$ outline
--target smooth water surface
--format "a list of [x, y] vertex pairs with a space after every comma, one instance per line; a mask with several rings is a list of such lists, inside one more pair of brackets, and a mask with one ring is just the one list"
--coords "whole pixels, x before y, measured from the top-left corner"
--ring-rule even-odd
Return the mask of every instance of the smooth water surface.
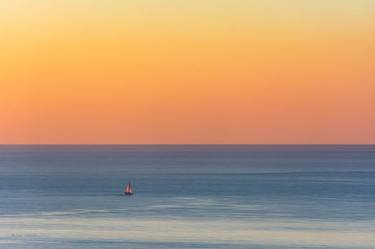
[[[305, 248], [375, 248], [375, 146], [365, 145], [294, 146], [258, 145], [175, 145], [152, 145], [40, 146], [4, 146], [0, 147], [0, 248], [28, 249], [63, 248], [160, 248], [247, 248], [272, 249]], [[131, 197], [120, 196], [128, 181], [132, 182], [136, 194]]]

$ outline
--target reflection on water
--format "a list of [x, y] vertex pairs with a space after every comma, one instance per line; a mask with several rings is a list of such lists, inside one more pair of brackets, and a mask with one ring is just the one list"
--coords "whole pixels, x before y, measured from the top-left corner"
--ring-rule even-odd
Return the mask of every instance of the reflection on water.
[[1, 217], [0, 234], [5, 241], [11, 241], [10, 238], [18, 238], [19, 243], [27, 241], [47, 240], [51, 241], [72, 240], [112, 241], [149, 242], [213, 243], [231, 245], [244, 245], [297, 246], [320, 246], [335, 247], [358, 246], [362, 248], [374, 248], [375, 244], [375, 222], [354, 222], [350, 223], [329, 221], [331, 222], [304, 220], [270, 220], [266, 219], [258, 220], [224, 219], [190, 219], [174, 218], [152, 219], [105, 216], [97, 217], [91, 213], [91, 217], [73, 217], [82, 212], [74, 212], [70, 214], [52, 214], [46, 217], [35, 215], [31, 217]]

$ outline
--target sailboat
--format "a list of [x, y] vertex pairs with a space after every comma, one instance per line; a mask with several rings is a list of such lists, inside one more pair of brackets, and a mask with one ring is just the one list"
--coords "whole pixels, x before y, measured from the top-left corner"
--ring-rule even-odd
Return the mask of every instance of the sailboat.
[[134, 194], [133, 189], [130, 182], [126, 185], [124, 192], [124, 195], [133, 195]]

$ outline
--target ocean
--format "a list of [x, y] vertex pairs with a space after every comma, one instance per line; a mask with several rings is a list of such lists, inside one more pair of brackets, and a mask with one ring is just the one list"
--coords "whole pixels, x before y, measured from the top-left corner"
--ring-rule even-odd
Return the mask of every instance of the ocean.
[[[69, 248], [82, 249], [90, 248], [111, 249], [118, 248], [141, 249], [147, 248], [158, 249], [222, 248], [229, 249], [290, 249], [294, 248], [323, 249], [371, 249], [375, 248], [375, 145], [12, 145], [0, 145], [0, 249], [65, 249]], [[122, 196], [123, 189], [130, 180], [136, 194], [132, 196]]]

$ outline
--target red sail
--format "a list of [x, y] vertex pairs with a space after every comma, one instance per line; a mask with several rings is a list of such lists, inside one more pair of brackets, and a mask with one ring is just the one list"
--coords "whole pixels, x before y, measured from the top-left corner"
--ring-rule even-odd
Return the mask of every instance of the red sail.
[[130, 183], [126, 186], [125, 191], [125, 193], [132, 194], [133, 194], [133, 190]]

